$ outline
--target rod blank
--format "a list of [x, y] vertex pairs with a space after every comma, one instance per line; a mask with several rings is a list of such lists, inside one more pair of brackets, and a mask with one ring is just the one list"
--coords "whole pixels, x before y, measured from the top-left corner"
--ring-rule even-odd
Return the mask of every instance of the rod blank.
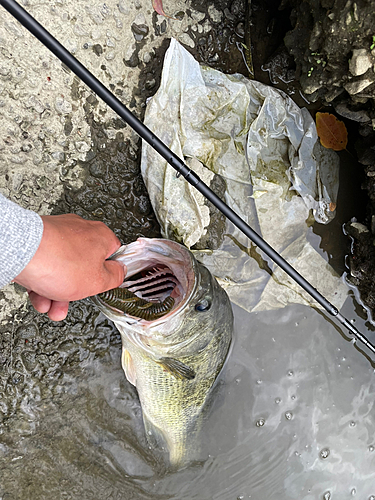
[[240, 217], [213, 192], [200, 178], [147, 127], [130, 112], [124, 104], [120, 101], [39, 23], [14, 0], [0, 0], [1, 5], [38, 39], [108, 105], [136, 131], [140, 137], [150, 144], [171, 166], [212, 203], [234, 224], [268, 256], [280, 267], [328, 312], [332, 316], [336, 317], [344, 327], [375, 354], [375, 346], [363, 335], [321, 294], [278, 253]]

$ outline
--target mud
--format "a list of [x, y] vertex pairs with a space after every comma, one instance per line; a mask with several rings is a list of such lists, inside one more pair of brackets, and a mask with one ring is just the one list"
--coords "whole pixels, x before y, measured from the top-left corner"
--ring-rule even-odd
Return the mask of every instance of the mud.
[[[373, 109], [373, 83], [354, 93], [367, 79], [371, 80], [373, 69], [369, 67], [363, 75], [353, 75], [358, 65], [349, 65], [354, 50], [364, 49], [370, 59], [374, 20], [374, 2], [309, 1], [253, 1], [251, 13], [247, 0], [197, 2], [163, 1], [165, 10], [177, 20], [163, 18], [152, 11], [151, 2], [136, 0], [132, 2], [110, 2], [81, 7], [68, 1], [27, 6], [52, 32], [61, 33], [61, 40], [142, 120], [146, 101], [158, 88], [163, 57], [171, 36], [178, 38], [201, 62], [229, 73], [237, 71], [249, 76], [249, 66], [245, 49], [250, 31], [255, 79], [283, 88], [300, 105], [307, 105], [312, 112], [318, 109], [334, 110], [342, 116], [351, 131], [349, 149], [355, 160], [344, 151], [346, 188], [340, 195], [342, 200], [350, 199], [328, 229], [316, 227], [315, 232], [322, 235], [322, 252], [327, 252], [334, 268], [345, 272], [345, 253], [351, 249], [350, 272], [364, 303], [374, 311], [373, 245], [375, 228], [372, 217], [375, 212]], [[124, 380], [119, 358], [121, 339], [113, 325], [101, 316], [88, 299], [72, 304], [67, 319], [57, 325], [34, 312], [21, 288], [11, 285], [0, 291], [0, 493], [1, 499], [88, 498], [170, 498], [170, 494], [149, 493], [142, 489], [139, 478], [152, 478], [162, 472], [145, 443], [136, 391]], [[160, 235], [139, 171], [141, 143], [137, 136], [114, 114], [5, 14], [0, 23], [1, 63], [0, 67], [1, 99], [0, 190], [14, 200], [43, 214], [74, 212], [87, 218], [101, 220], [110, 226], [125, 244], [140, 236], [153, 237]], [[121, 430], [126, 436], [122, 445], [135, 465], [127, 474], [105, 452]], [[102, 398], [103, 384], [94, 389], [99, 373], [116, 394], [120, 394], [127, 413], [111, 397]], [[362, 233], [347, 225], [348, 238], [342, 233], [341, 224], [355, 216], [364, 226]], [[367, 212], [358, 201], [358, 188], [362, 178], [369, 199]], [[342, 251], [339, 256], [331, 246], [331, 239], [341, 238]], [[88, 415], [93, 419], [96, 434], [82, 424]], [[109, 437], [101, 434], [100, 423], [105, 422]]]
[[[348, 280], [358, 288], [360, 301], [368, 308], [371, 317], [375, 315], [375, 280], [372, 249], [375, 232], [375, 134], [374, 130], [375, 124], [375, 36], [373, 30], [375, 19], [374, 1], [332, 0], [283, 0], [279, 2], [252, 2], [251, 24], [253, 40], [263, 40], [260, 46], [254, 53], [255, 78], [284, 89], [301, 106], [307, 106], [311, 113], [325, 111], [336, 114], [346, 125], [349, 132], [348, 150], [340, 153], [341, 160], [353, 168], [352, 183], [362, 185], [362, 191], [346, 189], [346, 203], [357, 205], [342, 224], [353, 218], [367, 227], [369, 232], [357, 239], [357, 231], [346, 228], [354, 240], [353, 244], [342, 241], [350, 254], [345, 271], [348, 275]], [[323, 236], [323, 247], [327, 245], [324, 241], [324, 229], [316, 227], [316, 232]], [[266, 25], [266, 34], [259, 31]]]

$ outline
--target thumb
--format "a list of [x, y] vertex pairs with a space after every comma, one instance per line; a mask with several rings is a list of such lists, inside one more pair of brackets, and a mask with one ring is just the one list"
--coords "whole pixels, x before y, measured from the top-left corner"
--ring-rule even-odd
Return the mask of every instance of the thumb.
[[118, 261], [112, 260], [106, 260], [104, 263], [105, 274], [104, 279], [103, 290], [107, 290], [119, 287], [123, 282], [126, 275], [127, 269], [125, 265]]

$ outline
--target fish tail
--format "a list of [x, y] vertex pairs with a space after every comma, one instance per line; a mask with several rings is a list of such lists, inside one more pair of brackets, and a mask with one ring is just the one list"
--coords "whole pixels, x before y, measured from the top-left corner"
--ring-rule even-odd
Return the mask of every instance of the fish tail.
[[154, 450], [164, 450], [165, 454], [165, 458], [169, 463], [170, 469], [175, 469], [179, 468], [187, 463], [187, 436], [184, 432], [174, 434], [172, 435], [162, 430], [151, 422], [143, 412], [143, 418], [146, 434], [147, 441]]
[[188, 462], [186, 442], [184, 439], [183, 441], [179, 441], [175, 443], [169, 443], [169, 460], [171, 468], [175, 469], [180, 468]]

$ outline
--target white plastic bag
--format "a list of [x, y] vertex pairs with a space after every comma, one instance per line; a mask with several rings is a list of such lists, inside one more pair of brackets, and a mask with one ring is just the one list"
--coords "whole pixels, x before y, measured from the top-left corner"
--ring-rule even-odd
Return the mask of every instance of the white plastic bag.
[[[173, 38], [165, 57], [160, 88], [147, 105], [145, 124], [180, 157], [209, 185], [219, 179], [224, 187], [224, 201], [324, 295], [338, 307], [342, 306], [347, 293], [347, 287], [306, 239], [308, 228], [306, 223], [311, 209], [317, 222], [327, 223], [334, 217], [338, 187], [338, 158], [335, 152], [320, 147], [314, 122], [306, 109], [301, 109], [283, 92], [239, 75], [226, 75], [210, 68], [200, 66], [194, 58]], [[147, 144], [143, 142], [141, 171], [164, 236], [182, 242], [189, 248], [196, 246], [195, 256], [208, 267], [226, 289], [232, 301], [249, 311], [282, 307], [289, 303], [317, 304], [266, 257], [228, 220], [224, 224], [213, 217], [206, 200], [157, 153]], [[217, 243], [213, 249], [204, 247], [207, 227]]]

